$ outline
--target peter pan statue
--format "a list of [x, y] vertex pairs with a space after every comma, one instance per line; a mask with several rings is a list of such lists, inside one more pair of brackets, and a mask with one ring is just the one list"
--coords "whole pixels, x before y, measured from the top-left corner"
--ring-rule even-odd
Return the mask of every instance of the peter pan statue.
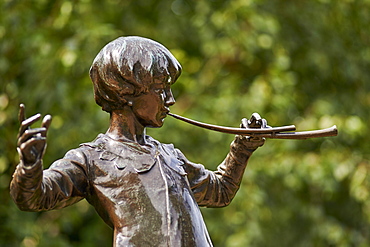
[[62, 159], [56, 161], [47, 169], [43, 170], [42, 160], [46, 145], [46, 134], [52, 118], [48, 115], [44, 117], [41, 128], [30, 129], [31, 125], [40, 118], [39, 114], [25, 120], [24, 105], [20, 109], [21, 124], [18, 141], [18, 149], [20, 160], [11, 182], [11, 196], [20, 209], [26, 211], [42, 211], [63, 208], [84, 199], [94, 206], [99, 215], [114, 231], [114, 246], [213, 246], [198, 206], [213, 207], [223, 207], [229, 204], [239, 188], [248, 159], [256, 149], [264, 144], [263, 138], [251, 138], [247, 136], [236, 136], [224, 161], [218, 166], [217, 171], [207, 170], [203, 165], [192, 163], [177, 149], [171, 144], [163, 144], [144, 133], [146, 127], [161, 127], [170, 107], [176, 102], [170, 88], [180, 75], [181, 66], [172, 54], [162, 45], [149, 39], [138, 37], [120, 37], [106, 45], [95, 58], [90, 70], [90, 76], [93, 83], [96, 103], [111, 115], [109, 128], [105, 134], [99, 134], [94, 141], [81, 144], [78, 148], [68, 151]]

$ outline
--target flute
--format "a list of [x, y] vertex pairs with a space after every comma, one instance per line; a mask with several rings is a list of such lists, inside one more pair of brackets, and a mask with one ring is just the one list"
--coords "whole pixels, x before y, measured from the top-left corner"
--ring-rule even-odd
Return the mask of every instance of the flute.
[[297, 128], [293, 125], [278, 127], [272, 127], [259, 129], [257, 128], [237, 128], [221, 126], [199, 122], [188, 118], [177, 115], [172, 113], [167, 113], [176, 119], [181, 120], [190, 124], [203, 128], [223, 133], [242, 135], [246, 135], [256, 137], [260, 137], [274, 139], [303, 139], [323, 137], [337, 136], [338, 132], [336, 125], [332, 126], [333, 127], [323, 129], [308, 131], [294, 132]]

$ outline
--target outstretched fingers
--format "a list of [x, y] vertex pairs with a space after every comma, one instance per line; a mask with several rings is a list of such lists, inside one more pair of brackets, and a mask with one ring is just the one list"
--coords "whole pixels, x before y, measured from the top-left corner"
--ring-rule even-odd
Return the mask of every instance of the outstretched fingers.
[[28, 140], [32, 138], [37, 139], [45, 139], [46, 134], [47, 130], [46, 128], [42, 127], [40, 128], [28, 129], [24, 131], [24, 132], [18, 139], [18, 146], [21, 146], [21, 144], [26, 142]]
[[25, 106], [24, 104], [20, 104], [20, 107], [18, 117], [19, 122], [22, 123], [25, 119]]
[[20, 144], [25, 142], [29, 139], [33, 138], [40, 139], [40, 137], [46, 137], [48, 129], [49, 129], [51, 122], [52, 118], [50, 115], [46, 115], [43, 119], [42, 123], [41, 128], [37, 128], [31, 129], [31, 125], [38, 121], [40, 118], [41, 120], [41, 114], [39, 113], [35, 115], [28, 118], [26, 118], [25, 113], [25, 106], [24, 104], [20, 104], [19, 113], [18, 118], [20, 122], [20, 127], [18, 135], [18, 146], [20, 146]]
[[21, 123], [18, 137], [22, 136], [27, 129], [29, 129], [30, 126], [41, 118], [41, 114], [37, 114], [33, 116], [22, 121]]
[[25, 107], [23, 103], [20, 106], [18, 118], [20, 122], [20, 127], [18, 136], [18, 140], [17, 147], [18, 145], [18, 150], [21, 160], [23, 160], [25, 164], [34, 164], [37, 159], [42, 159], [43, 154], [45, 150], [46, 144], [46, 138], [47, 132], [50, 126], [52, 117], [49, 115], [47, 115], [43, 118], [42, 123], [40, 128], [31, 128], [32, 124], [41, 119], [41, 114], [37, 114], [31, 117], [26, 118], [25, 111]]
[[42, 132], [41, 135], [42, 137], [46, 137], [48, 129], [49, 129], [52, 119], [51, 115], [46, 115], [43, 119], [42, 124], [42, 128], [45, 128], [45, 132]]

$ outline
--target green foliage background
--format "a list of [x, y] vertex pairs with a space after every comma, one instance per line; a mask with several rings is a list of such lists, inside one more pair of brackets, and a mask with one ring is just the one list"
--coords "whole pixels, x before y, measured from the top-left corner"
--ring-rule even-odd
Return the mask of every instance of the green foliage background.
[[[339, 130], [338, 137], [300, 141], [292, 140], [267, 140], [265, 146], [257, 151], [251, 159], [240, 190], [233, 202], [227, 208], [202, 210], [215, 246], [370, 246], [370, 153], [369, 149], [370, 63], [370, 0], [273, 0], [160, 0], [80, 0], [32, 1], [0, 0], [0, 246], [112, 246], [112, 232], [85, 201], [62, 210], [39, 213], [20, 212], [9, 197], [9, 183], [18, 159], [16, 154], [17, 114], [19, 103], [25, 103], [28, 115], [39, 112], [53, 115], [45, 161], [46, 167], [54, 160], [62, 157], [66, 151], [94, 138], [108, 128], [108, 116], [94, 103], [92, 88], [88, 75], [88, 69], [94, 57], [105, 44], [119, 36], [128, 35], [144, 36], [159, 41], [169, 48], [182, 64], [184, 72], [173, 88], [178, 103], [171, 109], [175, 113], [205, 122], [238, 127], [241, 118], [258, 111], [273, 126], [295, 124], [299, 130], [324, 128], [336, 124]], [[227, 153], [232, 136], [206, 131], [169, 118], [161, 129], [148, 130], [149, 134], [163, 142], [173, 143], [193, 161], [205, 164], [209, 169], [215, 169]]]

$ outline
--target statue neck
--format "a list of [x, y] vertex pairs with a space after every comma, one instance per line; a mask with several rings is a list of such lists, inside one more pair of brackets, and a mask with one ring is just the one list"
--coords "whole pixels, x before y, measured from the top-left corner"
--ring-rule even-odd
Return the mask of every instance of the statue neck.
[[112, 111], [110, 117], [110, 126], [106, 133], [110, 138], [117, 140], [130, 141], [138, 143], [142, 145], [145, 144], [145, 127], [139, 123], [139, 122], [129, 106], [125, 105], [124, 108], [125, 109], [115, 110]]

